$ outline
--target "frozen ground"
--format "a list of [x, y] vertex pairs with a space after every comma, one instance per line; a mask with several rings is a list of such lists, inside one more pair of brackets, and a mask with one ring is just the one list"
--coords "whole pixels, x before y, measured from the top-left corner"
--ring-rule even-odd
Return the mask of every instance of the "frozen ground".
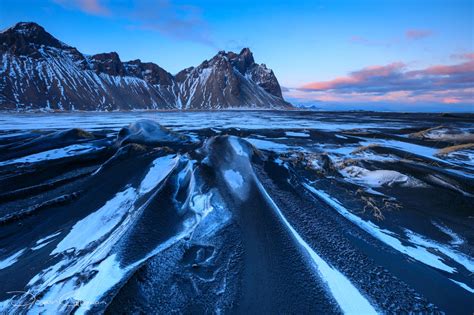
[[474, 154], [472, 147], [474, 115], [462, 115], [379, 113], [242, 112], [94, 113], [54, 114], [0, 114], [0, 311], [8, 313], [215, 313], [334, 313], [359, 314], [382, 313], [427, 313], [472, 314], [474, 310]]

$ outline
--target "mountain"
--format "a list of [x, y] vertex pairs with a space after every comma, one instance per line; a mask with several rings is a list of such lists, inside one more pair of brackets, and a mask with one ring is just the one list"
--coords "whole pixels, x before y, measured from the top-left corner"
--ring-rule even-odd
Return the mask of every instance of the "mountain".
[[165, 109], [174, 109], [205, 110], [233, 108], [274, 108], [278, 109], [292, 107], [283, 98], [278, 81], [273, 72], [264, 65], [255, 63], [252, 52], [247, 48], [238, 53], [221, 51], [211, 59], [203, 62], [199, 66], [185, 69], [174, 76], [156, 64], [137, 60], [123, 62], [115, 52], [97, 54], [91, 56], [82, 54], [77, 49], [58, 40], [38, 24], [21, 22], [0, 33], [0, 53], [2, 57], [0, 72], [0, 110], [102, 110]]
[[209, 61], [205, 61], [196, 68], [189, 68], [182, 71], [175, 76], [180, 89], [179, 94], [180, 98], [178, 102], [185, 108], [221, 108], [232, 107], [238, 104], [254, 105], [258, 107], [264, 107], [268, 104], [279, 104], [283, 100], [280, 86], [273, 72], [264, 65], [259, 65], [254, 62], [253, 56], [249, 49], [245, 47], [240, 54], [221, 51]]

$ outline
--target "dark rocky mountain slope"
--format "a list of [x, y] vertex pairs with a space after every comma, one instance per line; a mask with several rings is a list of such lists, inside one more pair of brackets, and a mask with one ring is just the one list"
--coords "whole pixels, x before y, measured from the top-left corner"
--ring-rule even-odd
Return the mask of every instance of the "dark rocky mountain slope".
[[292, 106], [283, 99], [279, 84], [274, 73], [263, 64], [256, 64], [251, 51], [246, 47], [239, 54], [221, 51], [210, 60], [206, 60], [199, 66], [183, 70], [174, 76], [154, 63], [147, 63], [137, 60], [123, 62], [115, 52], [97, 54], [92, 56], [84, 55], [75, 48], [61, 42], [36, 23], [20, 23], [0, 33], [0, 52], [2, 59], [0, 66], [0, 110], [122, 110], [145, 109], [215, 109], [238, 108], [286, 108]]

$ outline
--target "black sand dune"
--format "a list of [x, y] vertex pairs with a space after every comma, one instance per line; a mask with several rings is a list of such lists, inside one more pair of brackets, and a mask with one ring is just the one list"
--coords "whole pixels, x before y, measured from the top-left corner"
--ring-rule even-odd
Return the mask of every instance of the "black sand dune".
[[[217, 118], [215, 126], [189, 127], [173, 120], [165, 127], [152, 120], [140, 120], [120, 130], [112, 123], [84, 129], [72, 128], [3, 129], [0, 134], [0, 308], [7, 313], [230, 313], [426, 313], [471, 314], [474, 310], [474, 152], [467, 141], [472, 133], [473, 118], [468, 115], [454, 117], [416, 114], [306, 113], [296, 112], [288, 114], [256, 113], [245, 124], [223, 128]], [[308, 127], [312, 120], [320, 122], [312, 128]], [[262, 121], [269, 120], [269, 126], [257, 125]]]

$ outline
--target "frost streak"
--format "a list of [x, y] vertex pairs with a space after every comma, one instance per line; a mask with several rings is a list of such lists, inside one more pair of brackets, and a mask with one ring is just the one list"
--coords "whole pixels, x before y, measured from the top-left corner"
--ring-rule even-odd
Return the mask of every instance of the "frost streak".
[[350, 212], [337, 201], [322, 191], [319, 191], [307, 184], [303, 184], [308, 190], [323, 200], [342, 215], [357, 225], [371, 235], [396, 250], [409, 256], [418, 261], [435, 268], [451, 273], [456, 272], [456, 269], [445, 264], [442, 258], [429, 251], [422, 243], [414, 244], [411, 246], [406, 246], [401, 243], [400, 240], [395, 237], [395, 233], [380, 228], [372, 222], [363, 220]]
[[294, 238], [313, 262], [313, 266], [321, 275], [324, 280], [327, 284], [331, 293], [345, 314], [377, 314], [377, 312], [374, 308], [368, 301], [349, 280], [341, 273], [332, 267], [326, 262], [308, 245], [287, 220], [281, 211], [268, 194], [260, 182], [256, 180], [259, 189], [264, 195], [275, 211], [291, 233]]

